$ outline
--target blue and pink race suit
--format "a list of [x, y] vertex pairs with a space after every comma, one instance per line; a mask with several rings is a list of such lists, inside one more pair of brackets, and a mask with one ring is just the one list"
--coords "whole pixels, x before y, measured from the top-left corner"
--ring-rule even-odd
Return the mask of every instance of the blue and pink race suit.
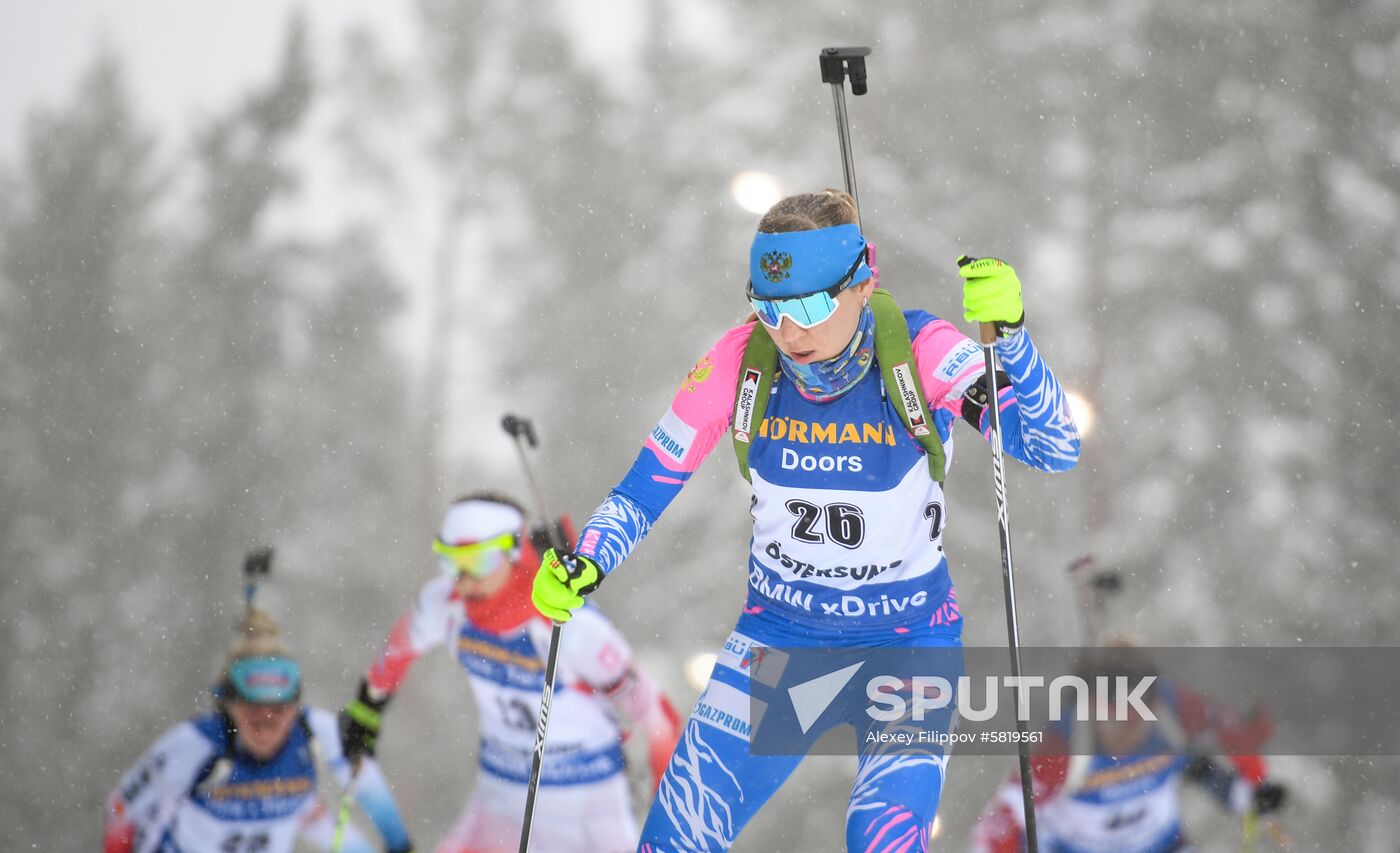
[[[764, 419], [753, 435], [748, 459], [753, 483], [753, 535], [748, 563], [749, 599], [682, 734], [644, 828], [642, 850], [723, 850], [798, 764], [802, 756], [752, 755], [749, 746], [749, 679], [746, 664], [749, 646], [961, 646], [961, 620], [941, 541], [948, 514], [942, 486], [930, 474], [923, 449], [905, 429], [877, 369], [871, 369], [851, 390], [829, 403], [809, 400], [781, 373], [776, 375]], [[740, 366], [753, 322], [729, 330], [692, 369], [627, 474], [583, 527], [576, 549], [610, 574], [632, 551], [733, 423]], [[847, 817], [847, 848], [864, 852], [924, 850], [941, 791], [947, 756], [932, 753], [914, 756], [861, 755]], [[995, 344], [1010, 383], [996, 396], [1006, 453], [1041, 471], [1066, 470], [1077, 462], [1080, 443], [1060, 386], [1022, 329]], [[949, 323], [923, 311], [906, 311], [916, 369], [949, 463], [952, 459], [954, 421], [979, 418], [984, 438], [988, 433], [987, 414], [965, 400], [985, 371], [981, 349]]]

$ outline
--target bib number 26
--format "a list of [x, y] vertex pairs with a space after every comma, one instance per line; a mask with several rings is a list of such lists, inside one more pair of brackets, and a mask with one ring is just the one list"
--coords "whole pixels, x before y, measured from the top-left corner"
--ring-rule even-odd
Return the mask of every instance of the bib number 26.
[[822, 506], [794, 498], [785, 504], [786, 509], [796, 517], [792, 530], [792, 538], [801, 542], [819, 544], [829, 540], [848, 549], [855, 549], [862, 543], [865, 535], [865, 520], [859, 507], [846, 503], [833, 503]]

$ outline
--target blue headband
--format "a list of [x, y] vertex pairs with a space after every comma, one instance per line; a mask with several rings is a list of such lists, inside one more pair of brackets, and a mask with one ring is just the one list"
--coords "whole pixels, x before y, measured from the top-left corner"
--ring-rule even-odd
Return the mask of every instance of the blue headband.
[[300, 691], [298, 663], [288, 658], [280, 657], [254, 657], [235, 660], [229, 667], [229, 680], [236, 697], [252, 704], [277, 704], [295, 701]]
[[[779, 233], [757, 232], [750, 253], [750, 279], [755, 293], [762, 298], [782, 298], [806, 294], [831, 287], [846, 275], [867, 244], [857, 224], [845, 224], [821, 229]], [[867, 262], [861, 262], [850, 283], [859, 284], [872, 276]]]

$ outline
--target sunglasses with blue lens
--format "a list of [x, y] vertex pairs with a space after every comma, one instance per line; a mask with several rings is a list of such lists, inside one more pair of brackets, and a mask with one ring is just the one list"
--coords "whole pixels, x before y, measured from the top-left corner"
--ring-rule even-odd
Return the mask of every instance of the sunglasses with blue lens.
[[234, 660], [229, 667], [229, 682], [235, 697], [253, 704], [280, 704], [294, 702], [300, 694], [300, 676], [299, 665], [291, 659], [282, 657], [251, 657]]
[[752, 280], [747, 283], [746, 294], [758, 318], [769, 328], [778, 329], [784, 317], [804, 329], [809, 329], [829, 319], [837, 308], [836, 298], [851, 282], [858, 269], [867, 261], [868, 247], [864, 247], [846, 274], [836, 283], [826, 288], [794, 296], [778, 298], [764, 298], [755, 292]]

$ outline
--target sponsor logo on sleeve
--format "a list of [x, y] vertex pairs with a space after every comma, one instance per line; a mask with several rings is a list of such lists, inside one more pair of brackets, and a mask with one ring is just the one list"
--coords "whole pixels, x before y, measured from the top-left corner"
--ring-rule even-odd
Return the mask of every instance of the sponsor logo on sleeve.
[[682, 420], [671, 408], [651, 432], [652, 442], [674, 461], [682, 462], [696, 435], [696, 431]]
[[933, 374], [934, 378], [942, 381], [951, 382], [979, 355], [981, 351], [979, 346], [969, 339], [964, 339], [943, 357]]
[[758, 389], [763, 376], [762, 371], [751, 368], [746, 370], [739, 390], [734, 421], [734, 435], [736, 439], [746, 443], [750, 441], [753, 427], [753, 414]]
[[931, 433], [918, 398], [913, 372], [908, 361], [894, 366], [892, 371], [895, 378], [897, 395], [906, 413], [911, 430], [915, 436], [925, 436]]

